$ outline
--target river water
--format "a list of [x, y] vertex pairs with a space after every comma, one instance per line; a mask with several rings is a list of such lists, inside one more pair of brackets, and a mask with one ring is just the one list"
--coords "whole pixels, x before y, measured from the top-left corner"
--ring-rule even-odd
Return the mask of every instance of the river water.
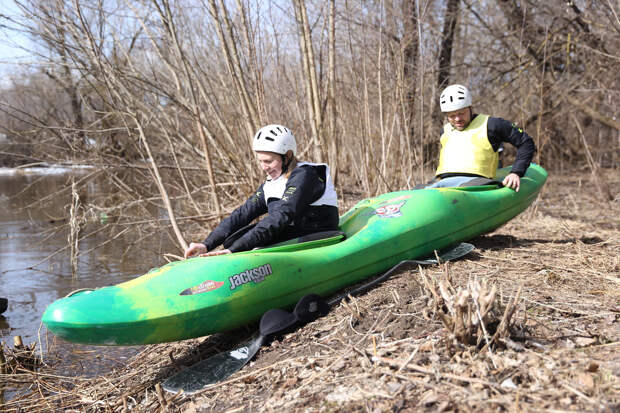
[[[54, 338], [41, 324], [41, 317], [46, 307], [53, 301], [79, 288], [94, 288], [126, 281], [146, 272], [152, 267], [161, 265], [161, 251], [154, 251], [152, 247], [163, 248], [166, 242], [146, 241], [148, 249], [137, 246], [132, 249], [130, 244], [121, 237], [98, 248], [92, 249], [106, 241], [105, 231], [80, 242], [79, 247], [83, 252], [79, 257], [76, 277], [72, 276], [68, 243], [68, 230], [67, 221], [71, 199], [71, 181], [79, 179], [94, 171], [88, 168], [72, 169], [57, 167], [16, 169], [0, 168], [0, 297], [8, 298], [8, 308], [0, 317], [0, 341], [13, 346], [13, 336], [21, 336], [25, 344], [36, 342], [46, 351], [48, 346], [63, 358], [66, 366], [81, 366], [80, 371], [68, 372], [77, 375], [92, 375], [106, 370], [140, 350], [140, 347], [103, 347], [76, 345]], [[92, 180], [83, 189], [81, 194], [94, 197], [103, 195], [110, 190], [105, 183]], [[101, 226], [106, 222], [102, 216]]]

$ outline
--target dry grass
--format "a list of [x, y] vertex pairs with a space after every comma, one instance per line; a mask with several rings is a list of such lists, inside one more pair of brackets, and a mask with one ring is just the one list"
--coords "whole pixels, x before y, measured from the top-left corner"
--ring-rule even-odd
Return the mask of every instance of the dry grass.
[[[620, 410], [620, 280], [618, 200], [607, 204], [596, 200], [596, 188], [588, 183], [588, 175], [579, 173], [560, 177], [552, 174], [539, 201], [516, 219], [495, 232], [471, 241], [478, 248], [464, 259], [450, 264], [449, 269], [455, 289], [475, 280], [497, 286], [496, 305], [503, 309], [521, 288], [509, 332], [487, 352], [484, 339], [477, 345], [450, 345], [451, 336], [429, 304], [430, 296], [417, 270], [400, 272], [381, 286], [333, 309], [329, 314], [263, 349], [249, 366], [225, 381], [192, 396], [157, 394], [156, 385], [185, 364], [232, 345], [238, 338], [219, 336], [147, 347], [123, 368], [97, 378], [58, 377], [42, 369], [36, 374], [21, 370], [18, 374], [2, 375], [3, 386], [9, 380], [25, 383], [30, 389], [17, 399], [0, 405], [1, 411], [124, 411], [148, 412], [257, 411], [433, 411], [473, 412], [478, 411], [585, 411], [614, 412]], [[440, 278], [447, 269], [436, 266], [425, 270], [425, 276]], [[612, 189], [620, 184], [616, 170], [606, 174]], [[488, 323], [489, 334], [493, 333], [492, 321]]]

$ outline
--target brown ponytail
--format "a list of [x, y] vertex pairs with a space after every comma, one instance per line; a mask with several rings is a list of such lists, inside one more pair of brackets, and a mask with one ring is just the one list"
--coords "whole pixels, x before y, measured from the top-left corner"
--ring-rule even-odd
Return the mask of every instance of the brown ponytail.
[[298, 163], [298, 162], [297, 158], [293, 155], [292, 156], [292, 151], [288, 151], [286, 155], [283, 156], [283, 163], [286, 161], [286, 157], [290, 152], [291, 156], [290, 160], [287, 165], [285, 175], [287, 179], [289, 178], [291, 173], [296, 167]]

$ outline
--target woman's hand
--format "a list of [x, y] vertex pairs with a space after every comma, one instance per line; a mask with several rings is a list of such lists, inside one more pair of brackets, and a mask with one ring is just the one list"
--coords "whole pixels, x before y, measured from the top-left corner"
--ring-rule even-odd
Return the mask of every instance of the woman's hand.
[[513, 173], [509, 173], [505, 178], [502, 183], [505, 187], [508, 187], [515, 190], [517, 192], [519, 191], [520, 185], [520, 178], [517, 174]]
[[205, 245], [201, 243], [190, 243], [189, 247], [184, 251], [184, 256], [186, 259], [197, 255], [201, 255], [205, 253], [207, 253], [207, 249]]
[[227, 254], [231, 254], [232, 252], [228, 249], [225, 249], [221, 250], [211, 251], [207, 253], [200, 254], [201, 257], [214, 256]]

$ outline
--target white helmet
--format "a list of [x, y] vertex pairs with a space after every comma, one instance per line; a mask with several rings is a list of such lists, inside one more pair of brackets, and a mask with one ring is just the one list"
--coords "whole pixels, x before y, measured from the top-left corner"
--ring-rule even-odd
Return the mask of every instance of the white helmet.
[[467, 88], [458, 84], [454, 84], [445, 88], [440, 95], [440, 107], [442, 112], [450, 112], [471, 106], [472, 104], [472, 98]]
[[263, 151], [276, 153], [284, 155], [290, 150], [292, 151], [293, 155], [296, 155], [296, 141], [294, 136], [290, 130], [282, 125], [272, 124], [259, 129], [254, 137], [252, 147], [253, 151]]

